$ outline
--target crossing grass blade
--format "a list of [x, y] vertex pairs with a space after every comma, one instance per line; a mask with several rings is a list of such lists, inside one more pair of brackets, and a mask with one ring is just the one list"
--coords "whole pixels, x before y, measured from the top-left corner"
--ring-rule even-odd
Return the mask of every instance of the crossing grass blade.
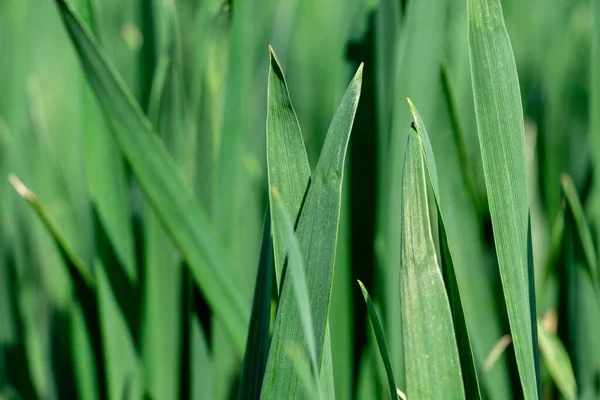
[[[307, 269], [306, 274], [315, 336], [317, 365], [323, 365], [325, 340], [328, 321], [328, 311], [337, 236], [345, 155], [361, 89], [362, 65], [352, 80], [331, 123], [315, 172], [311, 180], [296, 231]], [[262, 397], [275, 397], [302, 396], [297, 389], [298, 381], [297, 373], [284, 353], [284, 344], [289, 341], [303, 346], [305, 338], [301, 336], [300, 318], [294, 304], [292, 282], [284, 280], [281, 293], [265, 378]], [[271, 187], [271, 202], [273, 193], [275, 188]]]
[[141, 187], [170, 235], [188, 262], [194, 278], [211, 307], [226, 326], [237, 350], [241, 353], [244, 347], [246, 330], [249, 320], [249, 312], [246, 299], [236, 280], [226, 275], [228, 260], [204, 211], [183, 179], [174, 162], [141, 110], [108, 63], [104, 55], [72, 9], [62, 0], [57, 0], [61, 16], [77, 52], [85, 73], [110, 124], [112, 133], [120, 149], [129, 163]]
[[505, 25], [499, 0], [468, 0], [468, 31], [473, 91], [482, 158], [496, 251], [520, 379], [525, 399], [539, 399], [539, 371], [536, 345], [537, 337], [535, 319], [535, 293], [533, 289], [532, 267], [529, 263], [527, 248], [530, 236], [527, 186], [524, 144], [524, 125], [517, 71], [509, 37]]
[[573, 400], [577, 398], [577, 387], [573, 370], [568, 354], [564, 346], [558, 337], [546, 329], [542, 323], [538, 323], [538, 330], [540, 351], [553, 379], [563, 396], [569, 400]]
[[271, 237], [271, 221], [270, 210], [267, 209], [264, 223], [258, 271], [256, 282], [249, 330], [238, 392], [238, 399], [259, 399], [269, 350], [270, 338], [270, 326], [271, 294], [273, 271], [273, 251]]
[[465, 398], [459, 357], [450, 307], [436, 253], [433, 241], [430, 223], [422, 145], [416, 131], [411, 128], [406, 151], [403, 173], [403, 192], [401, 213], [402, 225], [402, 242], [400, 287], [402, 318], [402, 327], [407, 393], [408, 398]]
[[376, 337], [380, 352], [386, 371], [390, 393], [390, 398], [394, 400], [398, 398], [396, 393], [397, 387], [395, 381], [385, 338], [377, 313], [369, 295], [368, 292], [361, 281], [358, 281], [364, 298], [366, 303], [372, 327]]
[[572, 180], [569, 175], [563, 174], [561, 180], [562, 189], [568, 205], [570, 213], [575, 223], [577, 233], [584, 255], [590, 278], [600, 296], [600, 272], [598, 269], [598, 261], [597, 256], [589, 226], [586, 220], [583, 209]]
[[[131, 211], [125, 166], [122, 156], [114, 139], [110, 133], [97, 101], [90, 87], [86, 85], [84, 89], [84, 104], [83, 111], [85, 124], [84, 132], [85, 168], [90, 196], [100, 219], [123, 268], [129, 279], [133, 282], [137, 281], [137, 270], [135, 260], [133, 237], [133, 230], [130, 216]], [[85, 17], [85, 22], [100, 44], [101, 42], [101, 29], [98, 18], [98, 5], [95, 0], [86, 0], [82, 6]]]
[[460, 359], [464, 387], [467, 397], [471, 399], [481, 399], [481, 395], [475, 362], [471, 346], [470, 336], [468, 331], [461, 297], [445, 227], [441, 206], [437, 169], [433, 151], [425, 125], [412, 101], [408, 98], [408, 102], [422, 149], [423, 155], [428, 173], [429, 183], [432, 188], [436, 205], [438, 220], [440, 255], [442, 271], [446, 290], [448, 294]]
[[[267, 163], [269, 186], [277, 188], [282, 202], [294, 224], [297, 220], [310, 178], [310, 168], [298, 120], [291, 102], [284, 75], [273, 49], [269, 47], [270, 56], [268, 81], [266, 142], [267, 146]], [[272, 227], [275, 266], [278, 289], [280, 288], [283, 269], [284, 255], [284, 232], [279, 228], [280, 222], [280, 213], [274, 211], [275, 205], [271, 201]]]

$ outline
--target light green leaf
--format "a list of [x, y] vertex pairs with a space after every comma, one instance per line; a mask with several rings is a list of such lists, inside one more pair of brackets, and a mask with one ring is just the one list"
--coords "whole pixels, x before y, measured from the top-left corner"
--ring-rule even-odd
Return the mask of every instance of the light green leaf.
[[460, 363], [451, 312], [434, 246], [430, 224], [422, 146], [417, 133], [411, 128], [407, 147], [403, 172], [403, 191], [401, 215], [402, 223], [402, 245], [400, 279], [400, 295], [402, 315], [402, 326], [406, 381], [408, 398], [465, 398]]
[[211, 359], [205, 335], [197, 318], [192, 315], [190, 325], [191, 335], [190, 339], [191, 345], [190, 370], [191, 368], [191, 399], [196, 400], [209, 400], [213, 399], [213, 385], [212, 381], [213, 369], [210, 361]]
[[509, 37], [505, 27], [499, 0], [468, 0], [468, 28], [473, 89], [477, 123], [496, 251], [519, 373], [525, 399], [539, 399], [539, 371], [536, 345], [537, 338], [534, 311], [535, 292], [531, 289], [533, 285], [532, 266], [528, 264], [529, 216], [524, 144], [524, 125], [517, 71]]
[[238, 392], [238, 399], [259, 399], [269, 351], [270, 340], [271, 294], [273, 271], [273, 251], [271, 239], [271, 211], [267, 209], [264, 223], [258, 271], [256, 282], [249, 330]]
[[[362, 65], [350, 84], [332, 121], [314, 174], [312, 178], [296, 230], [301, 249], [304, 256], [316, 347], [317, 366], [322, 366], [327, 323], [328, 310], [338, 226], [345, 155], [360, 93], [362, 73]], [[284, 344], [290, 342], [304, 346], [305, 339], [302, 335], [301, 319], [295, 304], [290, 281], [284, 280], [280, 300], [263, 388], [263, 395], [288, 398], [292, 396], [303, 396], [297, 389], [298, 381], [297, 373], [283, 352]], [[274, 193], [273, 186], [269, 192]]]
[[539, 344], [542, 356], [550, 372], [554, 381], [561, 392], [566, 399], [573, 400], [577, 398], [577, 387], [574, 374], [568, 353], [560, 340], [557, 336], [546, 329], [542, 323], [538, 322], [538, 330]]
[[[297, 222], [310, 177], [310, 168], [298, 120], [291, 102], [284, 75], [273, 49], [269, 46], [270, 54], [270, 62], [268, 80], [266, 141], [267, 145], [267, 162], [269, 186], [277, 188], [284, 206], [294, 224]], [[278, 289], [280, 288], [284, 259], [284, 233], [280, 226], [280, 213], [274, 211], [275, 205], [271, 201], [272, 227], [275, 267]]]
[[246, 329], [249, 319], [247, 300], [238, 287], [239, 283], [226, 275], [228, 260], [205, 213], [177, 169], [172, 159], [149, 123], [92, 38], [70, 7], [62, 0], [57, 0], [65, 26], [76, 48], [84, 70], [110, 123], [112, 133], [144, 191], [168, 232], [188, 262], [193, 276], [213, 310], [224, 323], [239, 352], [243, 351]]
[[441, 206], [437, 170], [433, 151], [425, 125], [413, 103], [408, 98], [408, 102], [422, 149], [423, 155], [428, 172], [429, 182], [433, 190], [437, 210], [438, 222], [440, 254], [442, 270], [445, 286], [449, 299], [458, 347], [465, 391], [468, 398], [477, 399], [481, 398], [477, 371], [471, 346], [471, 342], [465, 318], [464, 311], [451, 253], [448, 242]]
[[389, 356], [385, 339], [385, 336], [374, 306], [368, 293], [362, 282], [359, 280], [358, 282], [367, 306], [368, 312], [372, 327], [376, 337], [379, 350], [381, 356], [385, 367], [388, 380], [390, 398], [393, 400], [397, 399], [396, 389], [397, 389]]

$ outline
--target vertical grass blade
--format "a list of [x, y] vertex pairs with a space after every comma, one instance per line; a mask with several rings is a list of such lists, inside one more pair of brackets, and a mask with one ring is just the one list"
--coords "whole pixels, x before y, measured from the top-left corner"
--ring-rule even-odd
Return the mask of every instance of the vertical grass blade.
[[[318, 365], [322, 366], [326, 331], [330, 293], [337, 236], [345, 155], [361, 89], [362, 65], [351, 82], [332, 121], [314, 174], [308, 190], [296, 232], [305, 261], [307, 281], [312, 315]], [[263, 394], [280, 394], [275, 397], [302, 396], [297, 390], [298, 376], [283, 350], [284, 344], [289, 341], [303, 346], [306, 338], [302, 337], [301, 320], [295, 307], [291, 281], [284, 280], [281, 292], [280, 300], [263, 388]], [[271, 194], [275, 191], [271, 188]]]
[[463, 304], [459, 289], [451, 253], [448, 242], [441, 205], [437, 169], [433, 151], [425, 125], [412, 101], [408, 99], [409, 105], [421, 146], [428, 173], [429, 181], [432, 188], [436, 205], [438, 219], [439, 241], [442, 272], [446, 289], [449, 299], [462, 370], [465, 393], [469, 399], [480, 399], [481, 395], [475, 362], [471, 346], [471, 342], [464, 313]]
[[385, 368], [388, 380], [390, 393], [390, 398], [394, 400], [398, 398], [396, 393], [397, 387], [395, 381], [385, 338], [377, 313], [369, 295], [368, 292], [361, 281], [358, 281], [368, 309], [369, 316], [373, 330], [375, 334], [379, 348], [380, 354], [382, 358]]
[[[294, 224], [297, 220], [310, 177], [310, 168], [298, 120], [291, 102], [285, 78], [273, 49], [270, 46], [267, 104], [267, 128], [266, 132], [268, 177], [269, 181], [269, 187], [275, 187], [280, 194], [282, 202]], [[280, 213], [275, 212], [273, 201], [271, 204], [273, 244], [276, 275], [278, 287], [280, 287], [284, 260], [284, 233], [280, 227]]]
[[531, 290], [533, 277], [528, 264], [529, 216], [524, 144], [524, 126], [518, 78], [510, 40], [506, 30], [499, 0], [468, 0], [468, 29], [472, 79], [476, 116], [485, 178], [497, 256], [521, 383], [525, 399], [539, 399], [539, 378], [537, 352], [534, 344], [537, 339], [535, 320], [532, 310], [536, 294]]
[[239, 352], [243, 351], [249, 318], [249, 312], [243, 292], [239, 290], [237, 281], [226, 275], [228, 260], [204, 211], [183, 179], [175, 164], [148, 121], [107, 62], [105, 57], [71, 8], [62, 0], [57, 0], [61, 15], [88, 78], [111, 126], [111, 130], [121, 150], [127, 159], [144, 192], [155, 209], [166, 229], [189, 263], [193, 276], [213, 310], [224, 323]]
[[459, 357], [450, 307], [437, 258], [432, 236], [430, 224], [422, 146], [415, 130], [411, 128], [408, 141], [403, 172], [403, 193], [401, 213], [402, 225], [402, 241], [400, 286], [402, 326], [407, 394], [408, 398], [465, 398]]
[[249, 330], [238, 392], [238, 399], [259, 399], [269, 351], [270, 338], [271, 294], [273, 271], [273, 251], [271, 239], [271, 219], [270, 210], [267, 209], [264, 223], [257, 279], [256, 282]]
[[[597, 72], [600, 71], [600, 0], [591, 0], [592, 14], [592, 34], [591, 43], [592, 47], [591, 52], [591, 87], [590, 110], [591, 119], [590, 140], [590, 146], [593, 150], [592, 157], [593, 171], [595, 191], [596, 196], [595, 201], [596, 233], [600, 232], [600, 74]], [[600, 249], [600, 234], [597, 234], [596, 246]]]

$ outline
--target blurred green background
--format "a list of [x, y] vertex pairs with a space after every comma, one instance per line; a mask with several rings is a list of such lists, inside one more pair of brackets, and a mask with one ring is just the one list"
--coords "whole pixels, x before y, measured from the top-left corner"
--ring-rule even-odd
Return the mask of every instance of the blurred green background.
[[[399, 208], [403, 151], [411, 120], [405, 98], [411, 96], [427, 125], [436, 157], [448, 234], [476, 360], [484, 374], [480, 377], [486, 398], [505, 399], [520, 396], [515, 360], [510, 345], [495, 362], [488, 356], [509, 331], [496, 262], [473, 104], [467, 35], [466, 1], [436, 0], [71, 0], [76, 9], [89, 22], [112, 63], [158, 131], [218, 231], [219, 237], [233, 260], [228, 276], [239, 283], [250, 308], [257, 268], [267, 191], [265, 128], [269, 44], [273, 46], [285, 73], [312, 167], [316, 162], [331, 118], [356, 67], [365, 62], [362, 94], [352, 134], [345, 178], [330, 314], [336, 396], [341, 399], [386, 397], [385, 376], [356, 278], [364, 282], [379, 307], [396, 375], [402, 370], [398, 277], [400, 254]], [[110, 135], [52, 0], [1, 0], [0, 11], [0, 399], [127, 398], [169, 399], [173, 398], [222, 399], [235, 397], [242, 358], [184, 269], [182, 258], [160, 228], [135, 178]], [[592, 117], [600, 111], [591, 107], [592, 69], [593, 0], [502, 0], [502, 5], [517, 64], [525, 118], [538, 314], [555, 331], [561, 332], [562, 197], [559, 177], [566, 172], [573, 178], [597, 242], [600, 213], [599, 200], [600, 123], [592, 130]], [[62, 253], [33, 210], [10, 187], [8, 174], [15, 174], [39, 199], [81, 258], [89, 265], [104, 264], [106, 286], [99, 289], [99, 336], [107, 368], [90, 361], [98, 351], [97, 340], [83, 328], [89, 309], [75, 301], [75, 289]], [[600, 397], [600, 313], [590, 284], [582, 284], [580, 348], [566, 340], [582, 397]], [[543, 364], [542, 383], [545, 398], [555, 398], [558, 393]]]

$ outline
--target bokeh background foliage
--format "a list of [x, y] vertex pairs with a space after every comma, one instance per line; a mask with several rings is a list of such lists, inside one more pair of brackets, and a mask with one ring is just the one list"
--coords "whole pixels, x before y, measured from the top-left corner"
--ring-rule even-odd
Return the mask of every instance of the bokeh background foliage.
[[[294, 347], [282, 349], [308, 392], [345, 399], [369, 399], [390, 397], [390, 368], [398, 388], [405, 390], [412, 365], [405, 372], [400, 297], [403, 170], [412, 117], [405, 97], [411, 97], [428, 129], [417, 124], [420, 140], [431, 141], [438, 180], [428, 194], [437, 253], [449, 247], [482, 396], [491, 399], [522, 398], [523, 392], [501, 280], [502, 262], [495, 241], [484, 165], [474, 95], [480, 87], [470, 59], [467, 4], [493, 4], [497, 1], [403, 0], [69, 0], [88, 32], [79, 34], [78, 52], [89, 42], [101, 49], [124, 85], [114, 84], [109, 74], [90, 78], [90, 65], [105, 71], [91, 49], [82, 65], [74, 45], [78, 21], [59, 15], [68, 8], [50, 0], [2, 0], [0, 8], [0, 398], [165, 399], [255, 398], [262, 388], [250, 377], [269, 366], [269, 320], [277, 339], [276, 304], [297, 301], [300, 321], [316, 282], [282, 286], [283, 254], [288, 249], [288, 274], [296, 278], [307, 260], [292, 249], [307, 249], [305, 233], [333, 220], [320, 263], [333, 263], [328, 315], [314, 328], [332, 354], [316, 351], [317, 362], [332, 366], [332, 376], [320, 376], [323, 386], [310, 388], [314, 359], [303, 359]], [[517, 69], [525, 126], [525, 160], [537, 308], [531, 329], [539, 339], [541, 397], [600, 398], [600, 315], [597, 268], [600, 219], [600, 0], [501, 0], [502, 10]], [[317, 160], [329, 160], [338, 147], [325, 141], [329, 125], [360, 62], [364, 62], [357, 114], [337, 115], [351, 133], [341, 180], [331, 187], [332, 210], [311, 207], [312, 226], [286, 207], [305, 191], [302, 185], [269, 195], [268, 184], [275, 171], [330, 177]], [[294, 108], [286, 110], [297, 140], [298, 164], [267, 166], [267, 125], [268, 92], [284, 104], [288, 93]], [[357, 279], [362, 280], [370, 295], [368, 313]], [[379, 348], [384, 334], [389, 357], [384, 365]], [[377, 312], [381, 325], [368, 320]]]

